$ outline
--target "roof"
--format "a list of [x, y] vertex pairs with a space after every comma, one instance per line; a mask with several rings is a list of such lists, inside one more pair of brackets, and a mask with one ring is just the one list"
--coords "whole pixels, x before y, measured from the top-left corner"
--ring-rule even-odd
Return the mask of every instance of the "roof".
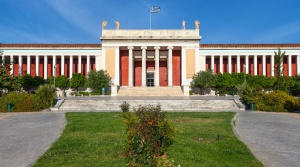
[[0, 44], [0, 47], [3, 48], [100, 48], [103, 46], [100, 44]]
[[256, 49], [265, 48], [300, 48], [300, 43], [295, 43], [291, 44], [285, 43], [283, 44], [200, 44], [200, 48], [233, 48], [237, 49], [252, 48], [258, 48]]

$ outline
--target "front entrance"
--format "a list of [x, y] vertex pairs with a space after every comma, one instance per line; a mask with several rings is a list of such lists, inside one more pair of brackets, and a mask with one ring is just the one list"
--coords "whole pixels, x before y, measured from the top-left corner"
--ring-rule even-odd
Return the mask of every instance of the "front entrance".
[[147, 72], [146, 76], [147, 78], [146, 82], [147, 80], [147, 86], [149, 87], [153, 87], [154, 85], [154, 72]]

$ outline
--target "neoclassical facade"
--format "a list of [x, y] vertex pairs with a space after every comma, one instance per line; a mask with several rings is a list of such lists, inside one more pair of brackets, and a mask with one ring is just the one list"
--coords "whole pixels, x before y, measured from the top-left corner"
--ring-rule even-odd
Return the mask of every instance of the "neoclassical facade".
[[112, 78], [112, 83], [117, 86], [139, 87], [154, 86], [180, 86], [189, 85], [193, 75], [201, 70], [211, 69], [215, 73], [226, 73], [242, 72], [254, 75], [274, 76], [274, 52], [279, 48], [285, 52], [284, 63], [284, 71], [283, 75], [289, 76], [293, 76], [300, 73], [300, 44], [200, 44], [201, 36], [198, 28], [190, 30], [185, 29], [179, 30], [124, 30], [120, 29], [112, 30], [108, 30], [103, 27], [100, 39], [103, 44], [1, 44], [0, 49], [3, 51], [2, 58], [9, 57], [13, 62], [10, 73], [15, 76], [27, 74], [34, 76], [40, 76], [46, 79], [51, 76], [55, 76], [64, 75], [71, 78], [73, 73], [81, 73], [85, 75], [91, 70], [98, 70], [103, 69], [107, 71]]

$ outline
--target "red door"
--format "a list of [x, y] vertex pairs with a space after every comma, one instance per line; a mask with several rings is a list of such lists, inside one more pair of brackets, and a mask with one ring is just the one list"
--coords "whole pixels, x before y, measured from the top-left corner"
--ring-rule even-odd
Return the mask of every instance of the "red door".
[[142, 62], [140, 61], [135, 61], [134, 64], [135, 68], [134, 69], [134, 86], [141, 86], [142, 84]]
[[128, 54], [128, 50], [121, 50], [120, 53], [120, 68], [121, 72], [120, 79], [120, 85], [123, 86], [128, 86], [128, 67], [129, 63]]
[[172, 63], [173, 63], [172, 65], [173, 77], [172, 75], [173, 81], [173, 86], [180, 86], [181, 84], [181, 50], [173, 50]]
[[160, 61], [159, 64], [159, 85], [162, 86], [168, 86], [167, 73], [167, 61]]

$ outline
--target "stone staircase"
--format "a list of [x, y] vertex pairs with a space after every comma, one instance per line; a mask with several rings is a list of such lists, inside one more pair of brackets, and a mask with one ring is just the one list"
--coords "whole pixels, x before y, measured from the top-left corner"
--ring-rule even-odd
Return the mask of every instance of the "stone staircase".
[[183, 91], [182, 93], [181, 87], [177, 86], [179, 87], [123, 87], [125, 86], [121, 87], [120, 88], [117, 96], [183, 96]]
[[59, 110], [72, 111], [120, 111], [120, 105], [125, 101], [130, 104], [130, 109], [137, 108], [141, 105], [156, 105], [160, 104], [163, 111], [188, 111], [192, 112], [199, 111], [232, 111], [241, 110], [233, 99], [229, 100], [190, 100], [192, 99], [186, 100], [163, 100], [157, 99], [158, 100], [151, 99], [147, 100], [143, 99], [141, 100], [132, 100], [128, 99], [124, 100], [116, 99], [117, 100], [111, 99], [104, 99], [100, 100], [94, 99], [95, 100], [89, 99], [65, 99], [61, 106], [60, 105]]

